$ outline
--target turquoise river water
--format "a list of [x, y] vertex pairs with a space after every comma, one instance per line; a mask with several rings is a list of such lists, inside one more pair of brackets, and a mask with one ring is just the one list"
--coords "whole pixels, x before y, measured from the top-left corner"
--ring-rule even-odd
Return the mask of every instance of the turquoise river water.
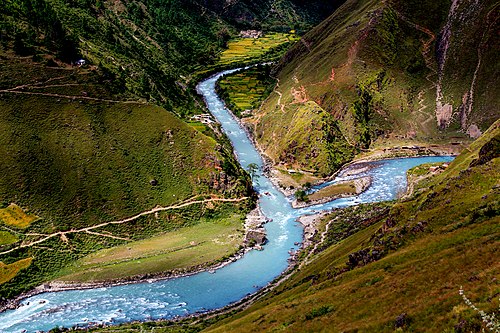
[[[253, 185], [259, 193], [269, 193], [260, 196], [259, 203], [263, 214], [272, 221], [265, 225], [269, 241], [264, 247], [264, 251], [250, 251], [240, 259], [218, 270], [214, 273], [204, 272], [189, 276], [152, 282], [137, 283], [111, 287], [43, 293], [23, 300], [20, 308], [0, 313], [0, 332], [27, 332], [46, 331], [56, 327], [86, 326], [97, 323], [117, 324], [126, 322], [165, 319], [221, 308], [257, 291], [281, 274], [288, 266], [289, 250], [298, 250], [296, 244], [302, 242], [303, 228], [296, 220], [299, 216], [312, 213], [361, 203], [391, 200], [406, 187], [406, 170], [423, 163], [452, 161], [453, 157], [417, 157], [373, 162], [373, 168], [361, 175], [371, 175], [373, 180], [368, 190], [358, 196], [340, 199], [312, 207], [297, 209], [291, 208], [291, 200], [283, 195], [259, 169], [259, 181]], [[215, 93], [215, 83], [221, 75], [230, 73], [236, 70], [227, 70], [203, 81], [198, 86], [198, 90], [204, 97], [209, 110], [219, 122], [232, 143], [239, 162], [245, 168], [251, 163], [255, 163], [262, 169], [263, 161], [245, 132]], [[341, 173], [334, 182], [343, 178]]]

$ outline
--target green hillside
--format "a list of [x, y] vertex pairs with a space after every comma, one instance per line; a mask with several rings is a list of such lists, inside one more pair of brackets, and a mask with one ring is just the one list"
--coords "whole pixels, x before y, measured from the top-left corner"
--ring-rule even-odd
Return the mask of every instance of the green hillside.
[[[424, 147], [435, 144], [444, 145], [466, 143], [486, 130], [498, 117], [498, 90], [499, 64], [495, 59], [499, 49], [498, 30], [498, 4], [494, 1], [464, 1], [450, 8], [450, 1], [411, 2], [394, 0], [385, 2], [365, 0], [361, 1], [347, 1], [332, 15], [305, 35], [281, 60], [275, 73], [278, 83], [253, 120], [248, 121], [254, 124], [256, 139], [275, 165], [314, 172], [318, 175], [331, 173], [361, 150], [384, 148], [403, 145]], [[310, 111], [331, 116], [326, 120], [320, 120]], [[326, 134], [325, 128], [337, 128], [331, 135]], [[303, 128], [309, 128], [310, 134], [304, 135]]]
[[[240, 228], [248, 201], [231, 204], [217, 201], [189, 205], [184, 208], [143, 216], [132, 223], [98, 226], [103, 223], [124, 219], [157, 207], [168, 207], [180, 202], [208, 199], [242, 198], [250, 194], [248, 175], [238, 167], [228, 142], [203, 125], [190, 126], [165, 109], [141, 101], [125, 100], [129, 95], [115, 92], [107, 87], [98, 71], [87, 68], [61, 68], [49, 67], [5, 51], [0, 62], [0, 153], [3, 162], [0, 166], [0, 261], [7, 265], [32, 257], [29, 265], [0, 284], [0, 297], [11, 297], [59, 275], [58, 271], [75, 260], [100, 249], [128, 243], [185, 227], [205, 223], [209, 226], [221, 222], [219, 229], [213, 227], [206, 235], [216, 236]], [[204, 259], [202, 263], [211, 262], [237, 251], [239, 243]], [[155, 267], [154, 273], [171, 269], [170, 265]], [[153, 271], [146, 269], [134, 271], [132, 275], [145, 274]], [[190, 241], [198, 242], [192, 235]], [[181, 261], [178, 268], [185, 268]], [[11, 273], [3, 272], [3, 277]]]

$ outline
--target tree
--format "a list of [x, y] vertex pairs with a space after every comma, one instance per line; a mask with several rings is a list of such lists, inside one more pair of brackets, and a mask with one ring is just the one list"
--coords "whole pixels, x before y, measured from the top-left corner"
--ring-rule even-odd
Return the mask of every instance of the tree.
[[297, 201], [306, 202], [309, 200], [309, 199], [306, 192], [304, 190], [300, 189], [295, 192], [295, 196], [297, 200]]
[[258, 183], [258, 178], [261, 176], [257, 174], [258, 169], [259, 171], [259, 166], [255, 163], [250, 163], [247, 167], [247, 171], [249, 174], [252, 180]]

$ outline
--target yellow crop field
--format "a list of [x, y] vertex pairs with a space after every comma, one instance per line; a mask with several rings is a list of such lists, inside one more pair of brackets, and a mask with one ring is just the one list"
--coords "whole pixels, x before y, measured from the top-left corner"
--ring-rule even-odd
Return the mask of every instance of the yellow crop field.
[[0, 210], [0, 221], [8, 225], [13, 226], [19, 228], [26, 228], [33, 222], [40, 218], [35, 215], [25, 213], [20, 207], [15, 204], [10, 204], [9, 206]]
[[228, 42], [228, 49], [222, 52], [218, 62], [225, 65], [235, 62], [240, 62], [255, 58], [262, 56], [273, 49], [283, 44], [300, 40], [297, 35], [289, 33], [270, 33], [258, 38], [238, 38]]
[[0, 231], [0, 246], [7, 245], [14, 243], [18, 241], [18, 238], [14, 235], [11, 233], [7, 231]]
[[2, 284], [12, 279], [17, 275], [20, 270], [29, 267], [32, 261], [32, 258], [25, 258], [27, 259], [22, 259], [18, 261], [8, 265], [0, 261], [0, 284]]

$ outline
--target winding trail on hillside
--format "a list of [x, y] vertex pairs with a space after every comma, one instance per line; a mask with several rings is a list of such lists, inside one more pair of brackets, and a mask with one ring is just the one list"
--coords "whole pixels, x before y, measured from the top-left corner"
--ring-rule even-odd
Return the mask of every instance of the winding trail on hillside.
[[215, 197], [210, 199], [198, 200], [189, 199], [182, 203], [166, 207], [157, 207], [152, 209], [121, 220], [106, 222], [100, 224], [79, 229], [73, 229], [66, 231], [61, 231], [50, 234], [39, 234], [37, 233], [25, 234], [25, 236], [45, 236], [41, 239], [23, 244], [22, 244], [7, 251], [0, 252], [0, 255], [8, 254], [16, 250], [33, 246], [44, 242], [54, 237], [58, 236], [63, 239], [68, 234], [85, 232], [86, 233], [92, 234], [105, 237], [122, 240], [130, 240], [127, 238], [119, 237], [111, 234], [94, 232], [90, 230], [98, 229], [110, 225], [115, 225], [127, 223], [135, 220], [141, 217], [165, 211], [178, 209], [196, 204], [202, 204], [212, 202], [240, 202], [248, 199], [248, 197], [234, 198], [219, 198]]
[[44, 93], [32, 92], [13, 90], [8, 89], [6, 90], [0, 90], [0, 93], [22, 94], [27, 95], [32, 95], [49, 97], [62, 98], [83, 100], [103, 102], [112, 103], [134, 104], [141, 105], [146, 105], [148, 102], [132, 101], [125, 101], [105, 99], [82, 96], [66, 95], [50, 93]]
[[421, 53], [424, 60], [426, 66], [430, 72], [424, 78], [432, 85], [426, 89], [425, 87], [420, 90], [417, 96], [419, 108], [417, 109], [417, 113], [421, 114], [425, 119], [422, 123], [423, 127], [428, 123], [434, 119], [431, 115], [423, 111], [429, 107], [425, 102], [425, 96], [427, 91], [436, 89], [437, 85], [437, 82], [431, 78], [434, 76], [438, 77], [438, 72], [434, 65], [434, 61], [432, 56], [430, 52], [431, 50], [431, 45], [436, 41], [436, 35], [429, 29], [418, 24], [413, 22], [397, 11], [398, 17], [403, 21], [417, 30], [426, 34], [429, 38], [426, 40], [421, 40], [422, 44], [422, 49]]
[[0, 93], [19, 94], [29, 95], [50, 97], [59, 98], [65, 98], [73, 100], [77, 99], [80, 100], [95, 101], [100, 102], [115, 103], [134, 104], [143, 105], [147, 104], [146, 102], [136, 101], [128, 101], [107, 99], [84, 96], [69, 95], [53, 93], [48, 93], [28, 91], [24, 91], [23, 89], [42, 89], [59, 87], [80, 86], [83, 84], [75, 83], [77, 84], [71, 83], [61, 84], [47, 85], [49, 82], [61, 80], [67, 78], [67, 76], [62, 76], [58, 77], [51, 78], [45, 81], [21, 85], [10, 88], [4, 89], [0, 89]]

